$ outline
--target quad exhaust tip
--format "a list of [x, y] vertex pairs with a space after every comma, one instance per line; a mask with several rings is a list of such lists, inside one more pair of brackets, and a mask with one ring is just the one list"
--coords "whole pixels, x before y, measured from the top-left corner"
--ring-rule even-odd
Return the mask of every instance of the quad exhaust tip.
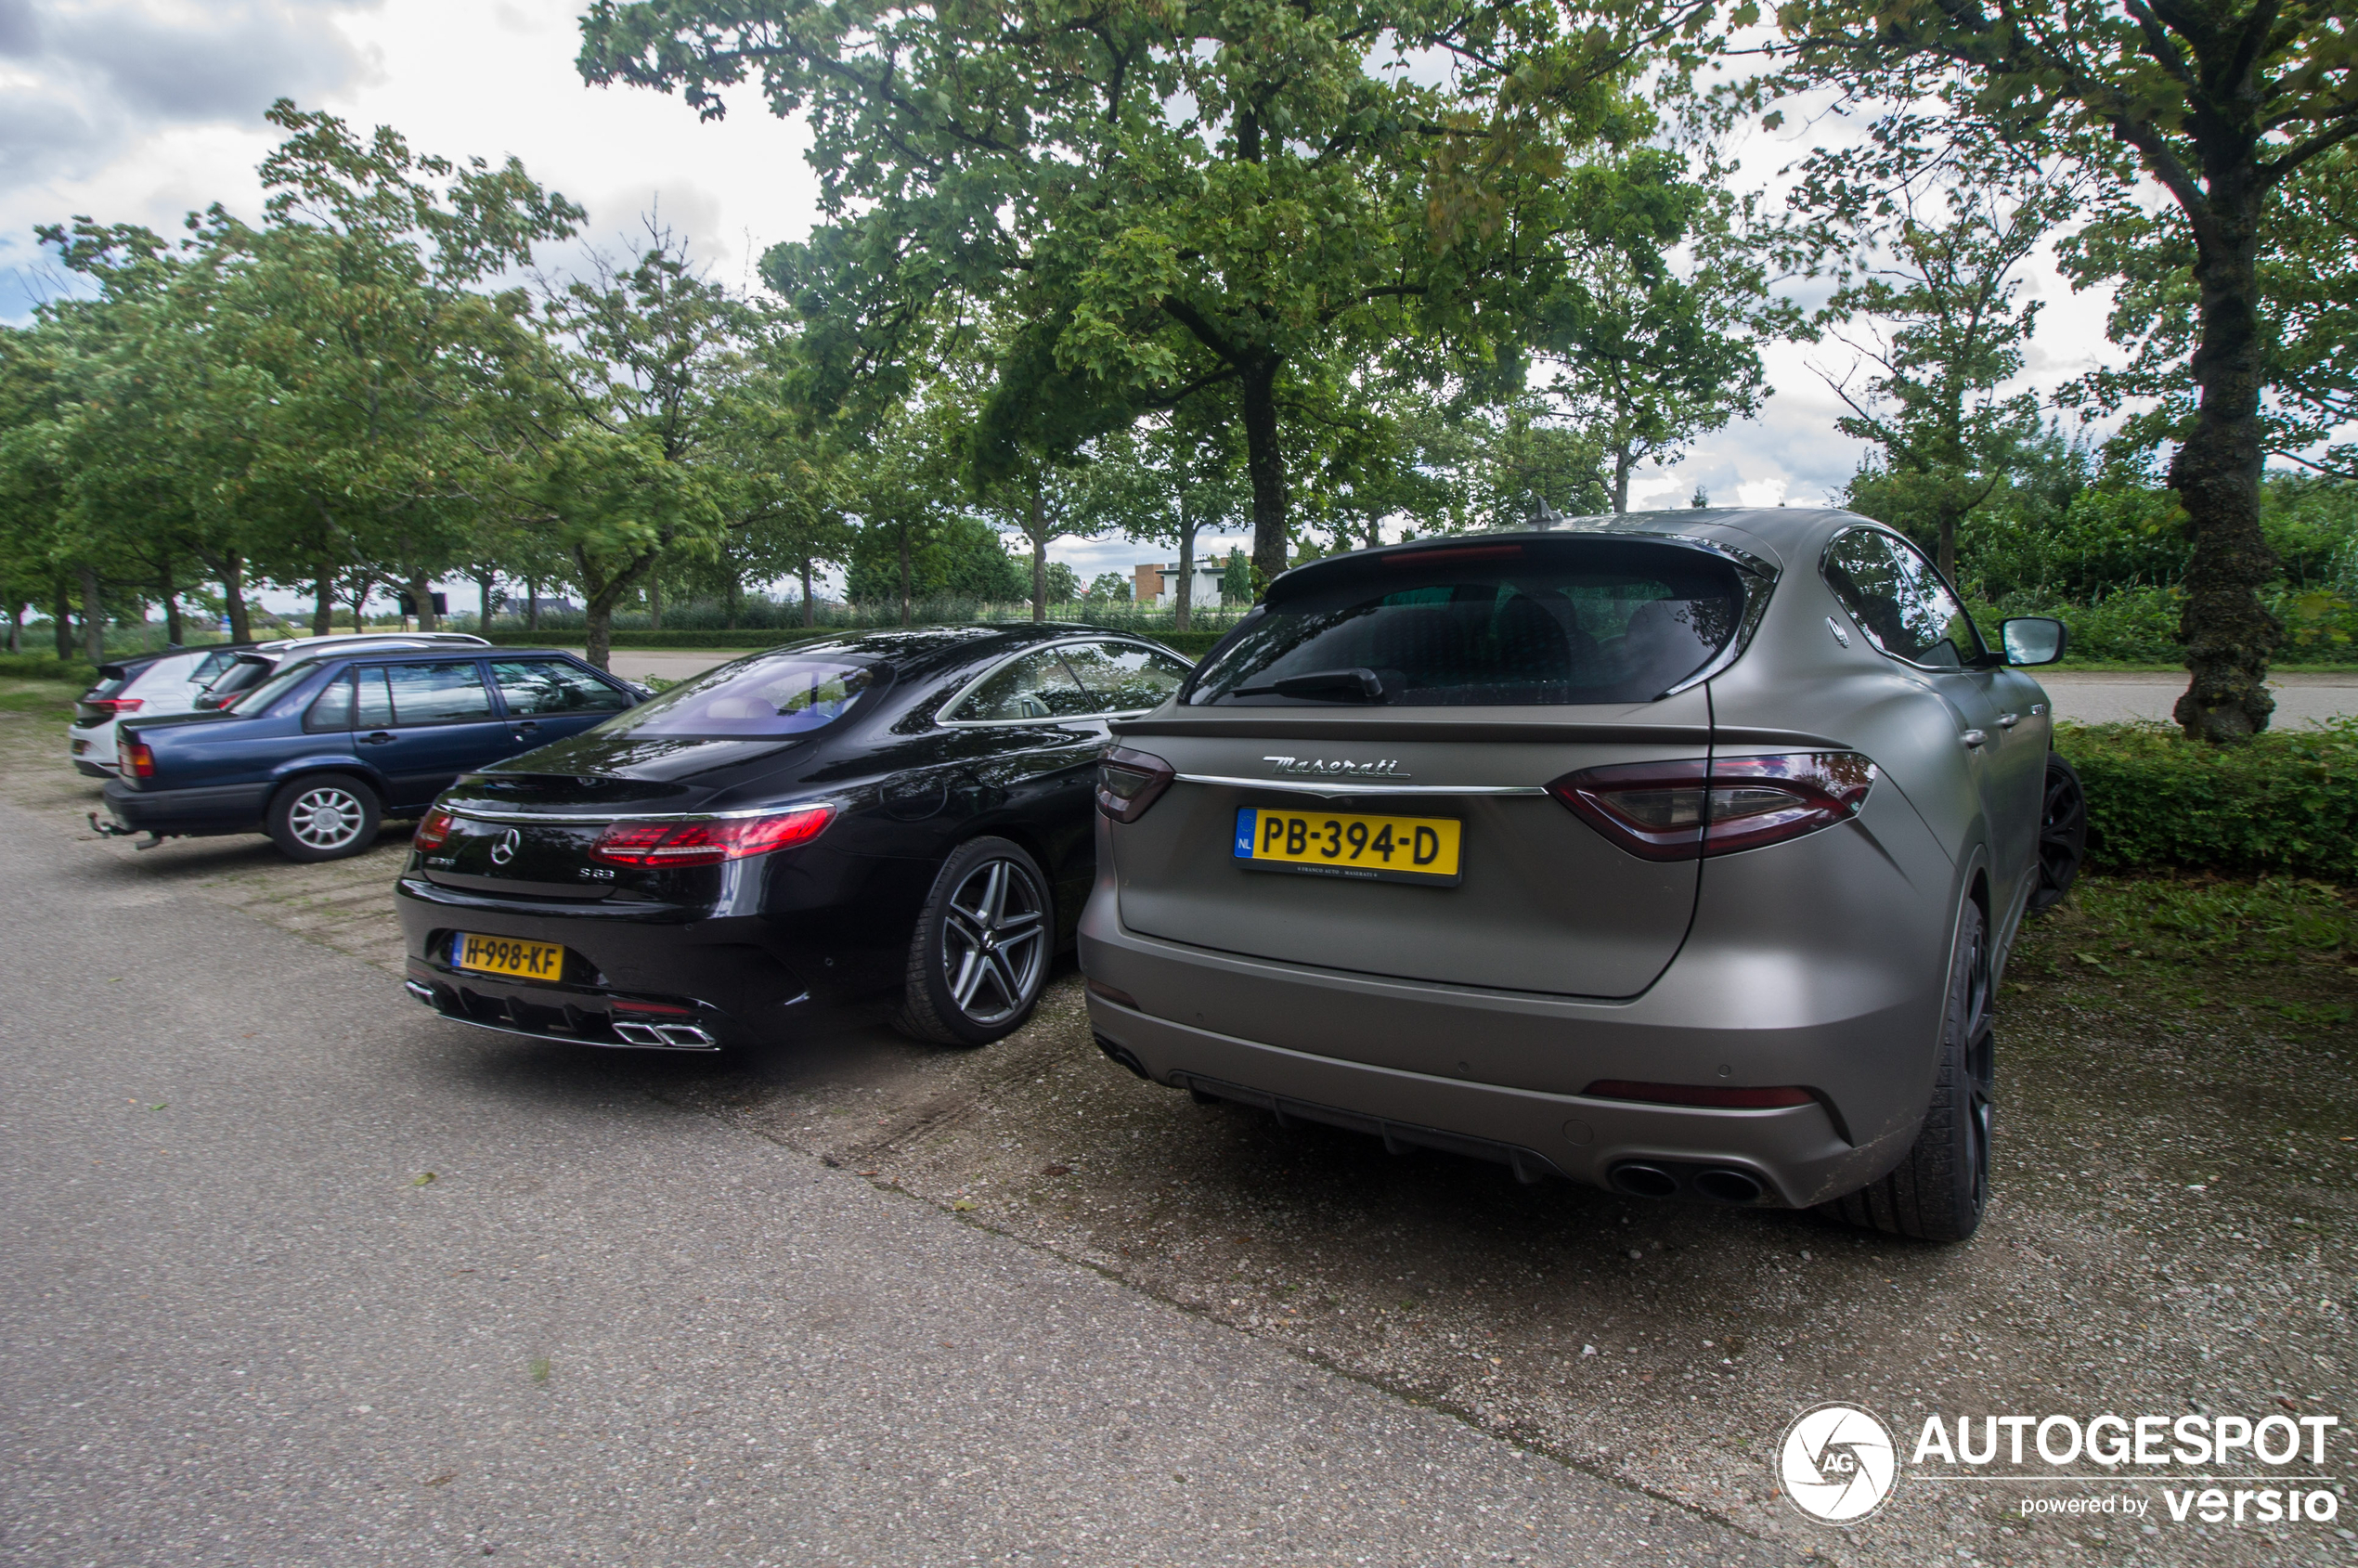
[[1768, 1191], [1759, 1177], [1743, 1170], [1727, 1167], [1708, 1167], [1689, 1172], [1655, 1164], [1632, 1161], [1614, 1166], [1608, 1176], [1611, 1186], [1627, 1196], [1656, 1199], [1675, 1198], [1685, 1192], [1717, 1203], [1730, 1206], [1750, 1206], [1760, 1202]]
[[643, 1047], [709, 1050], [718, 1048], [719, 1042], [705, 1030], [692, 1025], [671, 1024], [654, 1024], [632, 1021], [615, 1021], [612, 1025], [615, 1034], [628, 1043]]

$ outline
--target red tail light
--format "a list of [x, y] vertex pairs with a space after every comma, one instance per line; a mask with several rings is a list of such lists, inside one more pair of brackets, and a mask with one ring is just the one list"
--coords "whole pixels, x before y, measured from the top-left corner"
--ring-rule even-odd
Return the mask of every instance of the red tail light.
[[635, 867], [703, 866], [772, 853], [810, 842], [827, 826], [836, 810], [832, 805], [818, 805], [764, 816], [682, 823], [623, 822], [609, 825], [590, 851], [591, 860], [610, 865]]
[[144, 779], [152, 778], [157, 771], [151, 748], [144, 743], [130, 742], [121, 747], [119, 760], [123, 771], [136, 778]]
[[136, 712], [143, 706], [144, 699], [118, 698], [85, 698], [81, 700], [89, 707], [101, 710], [97, 717], [119, 717], [125, 714]]
[[1136, 822], [1175, 778], [1175, 771], [1168, 762], [1159, 757], [1114, 745], [1100, 758], [1095, 799], [1100, 811], [1116, 822]]
[[430, 810], [421, 822], [413, 837], [413, 847], [422, 851], [440, 848], [447, 840], [454, 820], [453, 813], [439, 808]]
[[1650, 861], [1670, 862], [1730, 853], [1784, 841], [1849, 820], [1859, 810], [1878, 772], [1874, 763], [1855, 752], [1818, 752], [1610, 766], [1574, 772], [1548, 785], [1552, 795], [1626, 851]]
[[1587, 1097], [1637, 1102], [1724, 1108], [1768, 1108], [1811, 1104], [1817, 1097], [1809, 1090], [1798, 1087], [1752, 1087], [1713, 1086], [1610, 1080], [1593, 1082], [1581, 1092]]

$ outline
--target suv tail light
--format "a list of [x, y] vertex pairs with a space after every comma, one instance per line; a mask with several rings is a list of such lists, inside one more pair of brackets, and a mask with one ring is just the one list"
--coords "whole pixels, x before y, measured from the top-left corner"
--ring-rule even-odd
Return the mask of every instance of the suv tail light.
[[452, 812], [439, 808], [434, 808], [429, 811], [420, 823], [413, 838], [413, 847], [421, 851], [441, 848], [447, 839], [454, 821]]
[[155, 776], [156, 767], [151, 748], [146, 744], [135, 741], [125, 741], [119, 746], [119, 766], [123, 773], [137, 779], [147, 779]]
[[1849, 820], [1858, 813], [1878, 772], [1874, 763], [1858, 753], [1814, 752], [1609, 766], [1572, 773], [1548, 784], [1550, 793], [1623, 849], [1644, 860], [1668, 862], [1719, 855], [1781, 842]]
[[827, 825], [836, 811], [833, 805], [817, 805], [762, 816], [681, 823], [620, 822], [609, 825], [590, 850], [590, 859], [604, 864], [630, 867], [705, 866], [772, 853], [812, 841]]
[[1115, 745], [1100, 758], [1095, 799], [1099, 811], [1116, 822], [1130, 823], [1139, 819], [1175, 778], [1175, 771], [1161, 758]]

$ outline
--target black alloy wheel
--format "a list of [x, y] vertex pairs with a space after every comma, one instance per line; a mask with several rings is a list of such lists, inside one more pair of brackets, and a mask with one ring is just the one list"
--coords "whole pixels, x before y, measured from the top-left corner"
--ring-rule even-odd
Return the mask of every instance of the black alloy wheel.
[[285, 855], [298, 862], [316, 862], [358, 855], [374, 846], [382, 821], [382, 807], [374, 791], [363, 781], [344, 774], [318, 774], [298, 779], [278, 791], [266, 814], [266, 830]]
[[939, 1043], [978, 1046], [994, 1042], [1023, 1025], [1037, 1001], [1053, 952], [1054, 908], [1045, 879], [1030, 855], [1010, 840], [985, 836], [966, 842], [951, 855], [933, 885], [913, 933], [902, 1003], [893, 1021], [905, 1033]]
[[2038, 879], [2028, 901], [2027, 914], [2041, 914], [2059, 904], [2073, 887], [2085, 857], [2089, 829], [2084, 789], [2073, 765], [2051, 751], [2046, 762], [2038, 849]]
[[1977, 1229], [1989, 1201], [1993, 1123], [1994, 1045], [1987, 924], [1979, 906], [1968, 901], [1959, 920], [1937, 1079], [1918, 1139], [1893, 1171], [1866, 1187], [1823, 1206], [1827, 1212], [1854, 1225], [1927, 1241], [1962, 1242]]

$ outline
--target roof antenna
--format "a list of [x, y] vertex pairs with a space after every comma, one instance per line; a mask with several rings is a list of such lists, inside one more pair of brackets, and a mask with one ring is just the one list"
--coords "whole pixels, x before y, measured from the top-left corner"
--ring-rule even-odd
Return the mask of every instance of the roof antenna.
[[1562, 515], [1554, 511], [1543, 496], [1536, 499], [1529, 522], [1531, 528], [1541, 530], [1550, 529], [1564, 522]]

